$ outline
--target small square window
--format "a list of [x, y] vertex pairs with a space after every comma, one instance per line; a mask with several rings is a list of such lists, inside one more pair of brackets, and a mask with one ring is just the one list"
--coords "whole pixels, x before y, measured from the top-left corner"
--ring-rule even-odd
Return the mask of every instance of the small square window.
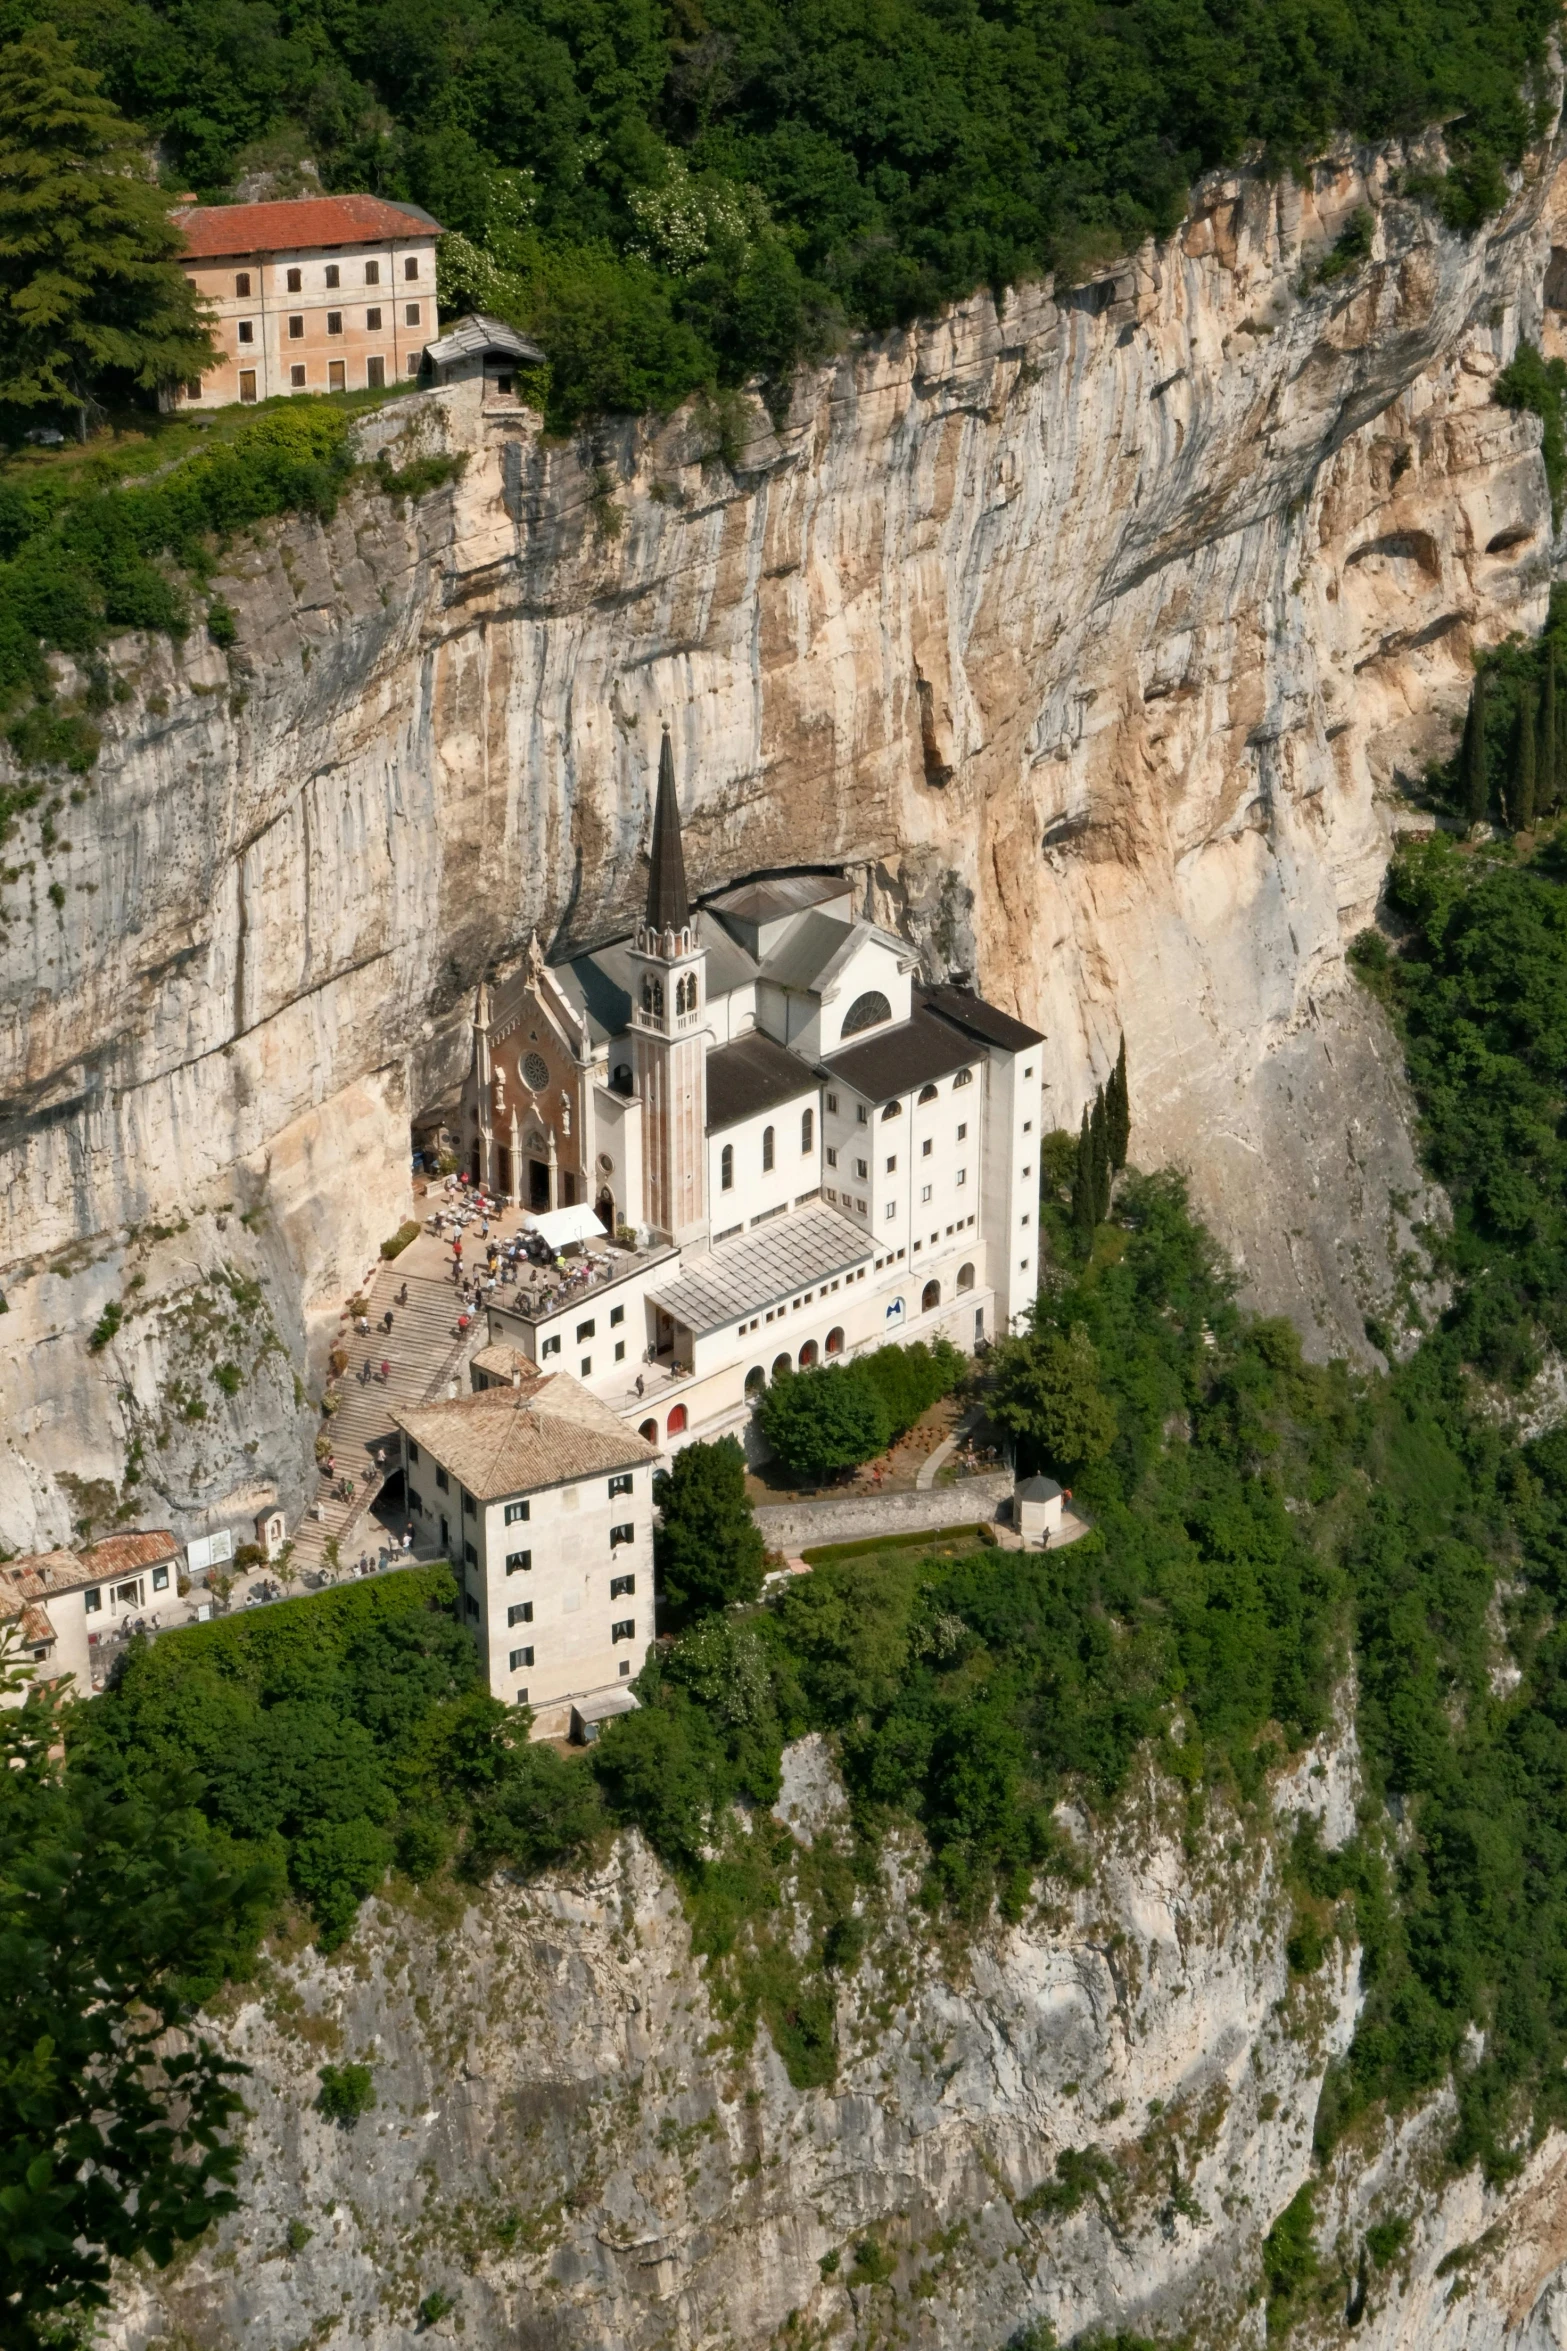
[[615, 1622], [612, 1627], [612, 1643], [635, 1640], [635, 1620], [628, 1619]]
[[154, 1567], [152, 1578], [153, 1591], [162, 1591], [167, 1590], [169, 1583], [169, 1571], [166, 1565]]
[[509, 1553], [506, 1558], [506, 1572], [508, 1576], [520, 1572], [529, 1572], [532, 1566], [531, 1549]]
[[340, 336], [343, 330], [341, 311], [328, 311], [326, 318], [328, 336]]
[[306, 385], [306, 367], [302, 364], [292, 364], [290, 370], [291, 389], [303, 390]]
[[508, 1610], [508, 1627], [513, 1627], [520, 1623], [531, 1623], [533, 1619], [533, 1605], [530, 1601], [512, 1605]]
[[1023, 1074], [1026, 1079], [1032, 1077], [1034, 1073], [1032, 1064], [1024, 1068]]
[[446, 1492], [450, 1491], [448, 1473], [444, 1467], [437, 1465], [436, 1472], [436, 1484], [439, 1490]]
[[954, 1179], [956, 1185], [961, 1186], [966, 1183], [966, 1169], [961, 1168], [956, 1171]]
[[580, 1359], [579, 1366], [579, 1377], [586, 1379], [592, 1375], [592, 1356], [585, 1356]]
[[100, 1589], [90, 1588], [84, 1592], [84, 1609], [86, 1613], [96, 1613], [101, 1611], [102, 1599]]
[[1022, 1127], [1022, 1131], [1025, 1135], [1031, 1133], [1032, 1129], [1032, 1120], [1025, 1120]]
[[253, 323], [248, 320], [238, 321], [237, 332], [238, 343], [243, 346], [250, 346], [254, 340], [254, 334]]
[[635, 1538], [634, 1524], [626, 1522], [612, 1526], [610, 1533], [610, 1543], [612, 1549], [631, 1544]]
[[611, 1578], [610, 1591], [610, 1599], [635, 1596], [635, 1577], [633, 1573]]
[[514, 1702], [519, 1707], [526, 1707], [529, 1702], [529, 1693], [527, 1687], [521, 1687], [514, 1693]]
[[[534, 1660], [534, 1650], [532, 1646], [515, 1648], [511, 1651], [509, 1661], [510, 1669], [514, 1672], [532, 1667]], [[526, 1694], [519, 1693], [519, 1701]]]
[[966, 1123], [960, 1123], [957, 1129], [956, 1139], [960, 1142], [966, 1138], [967, 1132], [967, 1127]]
[[287, 269], [286, 278], [286, 292], [297, 293], [302, 290], [302, 271], [296, 267]]
[[329, 290], [338, 288], [340, 284], [340, 272], [338, 264], [327, 264], [325, 271], [325, 285]]
[[530, 1503], [526, 1500], [508, 1502], [504, 1507], [504, 1524], [509, 1525], [529, 1520], [531, 1515]]
[[367, 286], [376, 286], [380, 284], [379, 265], [378, 260], [371, 260], [366, 263], [365, 270], [365, 282]]
[[885, 1220], [890, 1221], [896, 1218], [897, 1210], [897, 1203], [890, 1201], [885, 1205], [884, 1216]]
[[381, 330], [382, 322], [382, 313], [380, 308], [375, 307], [367, 310], [366, 315], [366, 327], [368, 331], [376, 332]]
[[625, 1314], [624, 1305], [616, 1305], [611, 1310], [609, 1318], [611, 1328], [624, 1324]]
[[631, 1671], [630, 1660], [621, 1660], [619, 1666], [619, 1675], [623, 1678], [629, 1678]]
[[404, 268], [405, 280], [415, 280], [419, 274], [419, 262], [416, 256], [405, 257]]
[[927, 1157], [932, 1155], [933, 1149], [933, 1140], [927, 1137], [922, 1143], [921, 1152], [922, 1157]]
[[405, 321], [408, 326], [418, 326], [420, 322], [420, 305], [416, 303], [410, 303], [405, 306]]
[[885, 1165], [885, 1171], [888, 1175], [897, 1171], [897, 1158], [895, 1154], [887, 1157]]
[[560, 1354], [562, 1347], [562, 1337], [559, 1333], [546, 1338], [543, 1343], [542, 1355], [546, 1357]]
[[621, 1495], [632, 1494], [634, 1481], [632, 1473], [622, 1473], [611, 1477], [608, 1483], [608, 1491], [611, 1499]]
[[932, 1188], [929, 1184], [922, 1186], [920, 1197], [922, 1203], [929, 1202], [932, 1196]]
[[578, 1324], [575, 1333], [576, 1342], [580, 1345], [586, 1341], [593, 1339], [596, 1334], [596, 1321], [590, 1318]]

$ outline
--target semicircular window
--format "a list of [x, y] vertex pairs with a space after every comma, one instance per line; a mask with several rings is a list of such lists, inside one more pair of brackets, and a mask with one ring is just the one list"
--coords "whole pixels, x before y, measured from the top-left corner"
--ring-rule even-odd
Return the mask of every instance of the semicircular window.
[[886, 996], [878, 991], [869, 991], [860, 995], [851, 1005], [844, 1019], [841, 1033], [846, 1038], [891, 1019], [891, 1006]]
[[525, 1085], [533, 1092], [538, 1092], [547, 1086], [549, 1079], [549, 1068], [542, 1056], [535, 1052], [529, 1052], [521, 1062], [520, 1075]]

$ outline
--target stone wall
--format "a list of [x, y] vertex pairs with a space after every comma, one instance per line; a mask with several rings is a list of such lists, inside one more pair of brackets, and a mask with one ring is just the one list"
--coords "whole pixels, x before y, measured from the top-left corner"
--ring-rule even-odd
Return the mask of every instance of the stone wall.
[[769, 1547], [795, 1554], [806, 1546], [851, 1541], [877, 1534], [899, 1534], [992, 1522], [1009, 1515], [1014, 1475], [1008, 1470], [976, 1474], [927, 1491], [833, 1497], [779, 1505], [764, 1504], [755, 1509], [755, 1519]]

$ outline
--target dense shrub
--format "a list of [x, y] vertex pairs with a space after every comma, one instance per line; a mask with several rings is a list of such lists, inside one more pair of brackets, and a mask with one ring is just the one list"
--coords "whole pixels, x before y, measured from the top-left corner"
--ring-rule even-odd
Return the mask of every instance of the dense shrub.
[[846, 1365], [816, 1366], [778, 1377], [760, 1403], [761, 1424], [770, 1445], [794, 1474], [815, 1482], [870, 1460], [909, 1429], [933, 1403], [956, 1388], [967, 1374], [967, 1361], [951, 1342], [940, 1336], [933, 1345], [885, 1346]]
[[656, 1475], [654, 1489], [660, 1520], [655, 1536], [655, 1564], [669, 1619], [678, 1625], [712, 1610], [756, 1599], [761, 1589], [765, 1550], [745, 1492], [745, 1464], [740, 1446], [731, 1438], [689, 1445], [677, 1452], [671, 1470]]

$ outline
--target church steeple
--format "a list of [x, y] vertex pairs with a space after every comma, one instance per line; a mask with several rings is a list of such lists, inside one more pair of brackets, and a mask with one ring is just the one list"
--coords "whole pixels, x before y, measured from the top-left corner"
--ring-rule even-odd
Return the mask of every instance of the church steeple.
[[665, 726], [662, 737], [652, 845], [646, 919], [649, 931], [682, 931], [688, 923], [690, 911], [685, 871], [670, 730]]

